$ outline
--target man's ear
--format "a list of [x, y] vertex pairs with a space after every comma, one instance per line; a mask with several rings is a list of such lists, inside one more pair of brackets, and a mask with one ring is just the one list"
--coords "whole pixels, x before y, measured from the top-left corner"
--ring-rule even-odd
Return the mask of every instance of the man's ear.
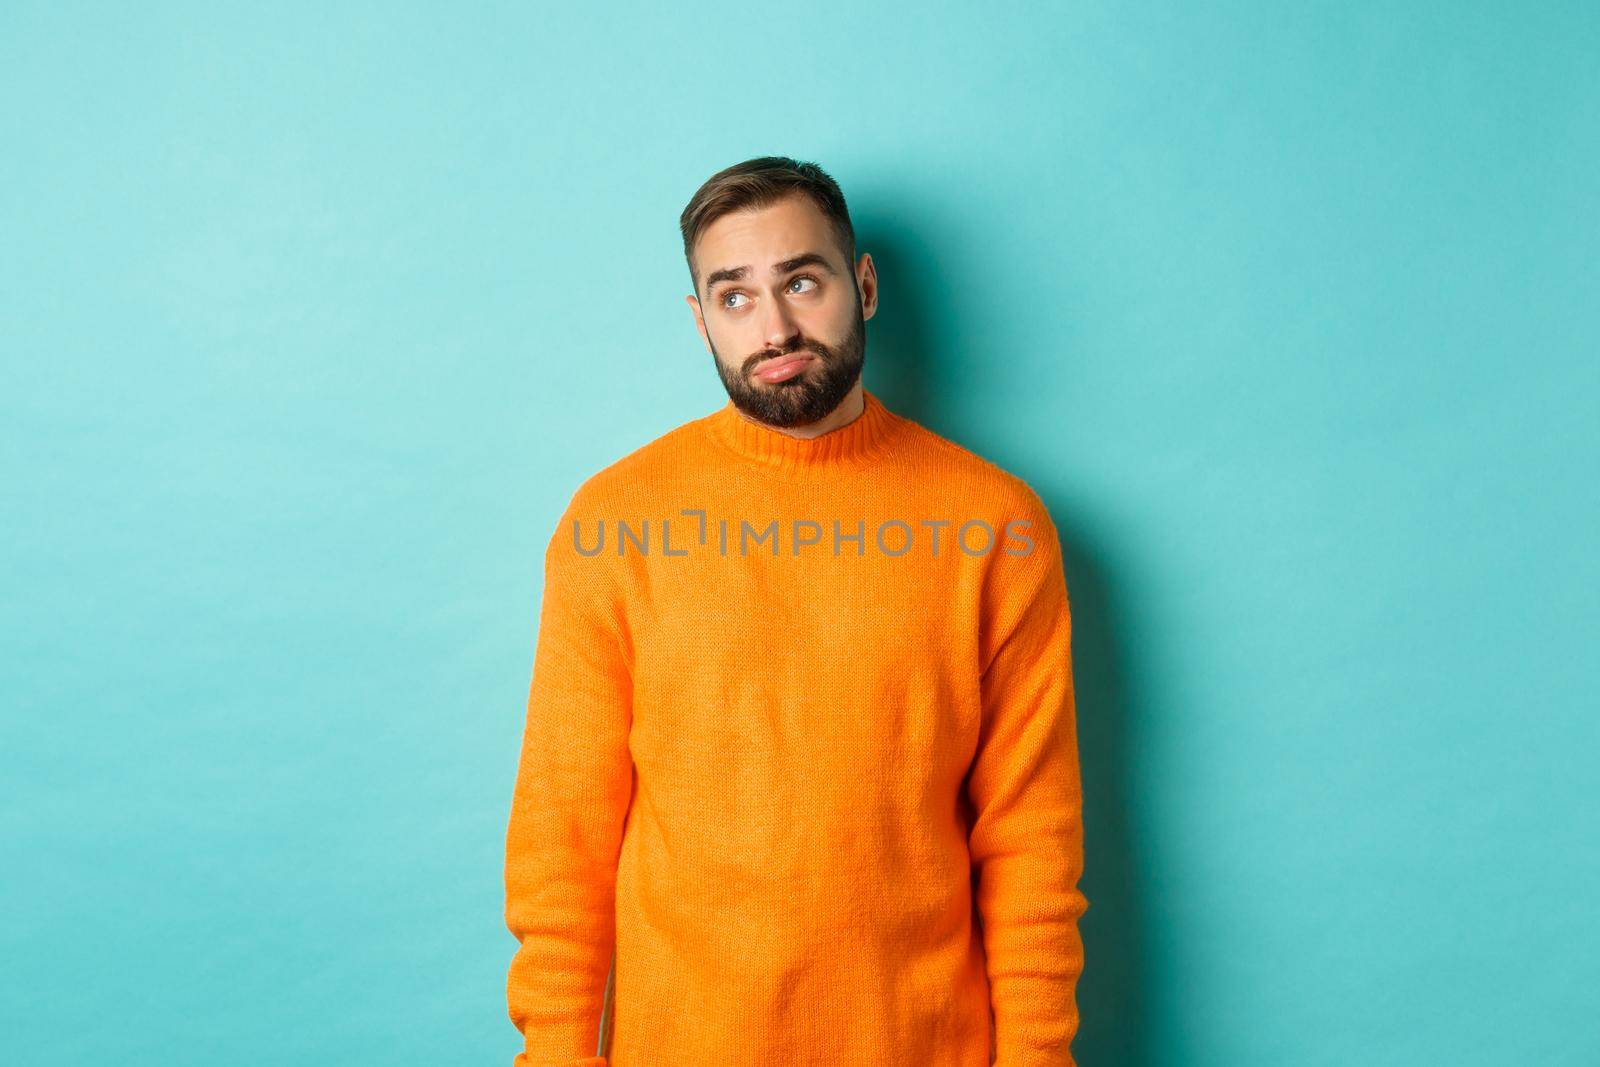
[[703, 314], [696, 296], [690, 294], [685, 298], [693, 314], [697, 330], [706, 346], [708, 353], [714, 354], [709, 339], [704, 321]]
[[857, 276], [857, 285], [860, 292], [863, 306], [863, 319], [870, 319], [875, 313], [878, 300], [878, 281], [874, 264], [869, 253], [863, 253], [858, 265]]

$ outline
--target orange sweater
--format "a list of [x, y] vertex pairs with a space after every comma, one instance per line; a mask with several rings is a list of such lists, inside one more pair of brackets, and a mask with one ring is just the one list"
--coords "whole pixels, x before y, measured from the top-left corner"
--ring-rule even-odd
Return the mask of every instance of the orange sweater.
[[1066, 588], [1059, 536], [1043, 503], [1023, 480], [889, 409], [868, 391], [862, 416], [814, 440], [798, 439], [747, 420], [731, 405], [675, 428], [586, 479], [549, 542], [528, 710], [506, 842], [506, 923], [519, 940], [507, 981], [510, 1017], [526, 1039], [513, 1067], [1063, 1067], [1078, 1023], [1075, 987], [1083, 965], [1082, 822]]

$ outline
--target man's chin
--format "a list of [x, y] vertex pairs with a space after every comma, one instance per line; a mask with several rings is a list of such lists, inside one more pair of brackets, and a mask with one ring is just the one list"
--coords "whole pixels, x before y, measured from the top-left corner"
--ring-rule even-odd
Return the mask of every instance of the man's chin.
[[798, 379], [792, 379], [783, 383], [764, 384], [747, 391], [743, 407], [750, 414], [771, 425], [785, 428], [802, 425], [815, 421], [809, 409], [815, 406], [806, 403], [798, 392], [784, 393], [785, 388]]
[[770, 393], [776, 393], [802, 385], [807, 381], [810, 372], [807, 370], [797, 374], [790, 378], [775, 382], [768, 382], [756, 377], [747, 378], [748, 385], [752, 390]]

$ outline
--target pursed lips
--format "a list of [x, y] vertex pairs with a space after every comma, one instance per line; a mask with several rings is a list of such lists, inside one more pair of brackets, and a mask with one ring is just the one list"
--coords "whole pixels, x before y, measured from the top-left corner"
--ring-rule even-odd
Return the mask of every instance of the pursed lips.
[[755, 369], [776, 366], [786, 361], [814, 357], [814, 353], [809, 350], [799, 350], [799, 351], [768, 357], [757, 364]]
[[812, 352], [804, 351], [789, 353], [774, 357], [770, 357], [756, 365], [754, 373], [764, 380], [785, 380], [799, 372], [804, 365], [816, 357]]

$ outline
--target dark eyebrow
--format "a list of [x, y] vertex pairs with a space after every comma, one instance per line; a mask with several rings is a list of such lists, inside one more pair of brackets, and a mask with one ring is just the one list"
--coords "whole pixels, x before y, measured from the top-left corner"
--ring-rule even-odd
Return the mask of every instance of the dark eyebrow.
[[[773, 276], [780, 276], [805, 266], [817, 266], [830, 275], [837, 275], [835, 268], [822, 254], [813, 251], [804, 253], [775, 264], [772, 269]], [[718, 282], [743, 280], [752, 273], [748, 265], [734, 268], [723, 268], [712, 272], [705, 278], [704, 287], [708, 293]]]

